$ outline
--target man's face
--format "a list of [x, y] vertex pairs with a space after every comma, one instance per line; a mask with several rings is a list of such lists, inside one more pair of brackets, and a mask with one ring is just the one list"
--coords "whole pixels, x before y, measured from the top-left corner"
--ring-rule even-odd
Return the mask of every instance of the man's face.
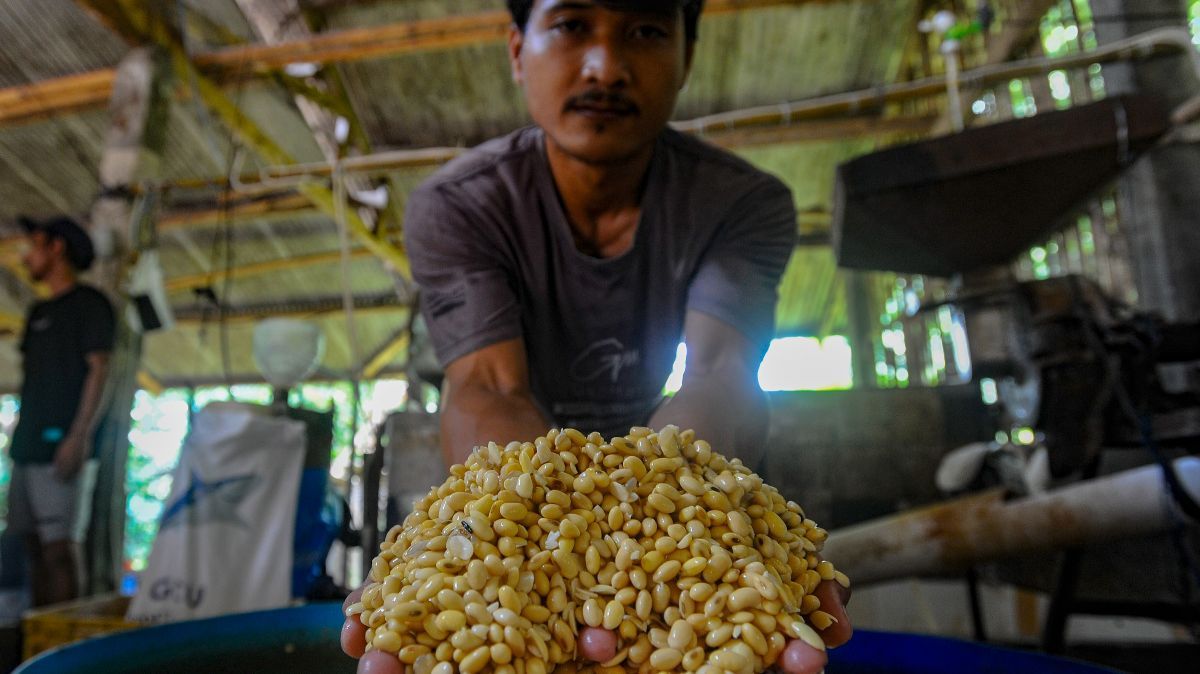
[[22, 260], [24, 265], [28, 271], [31, 279], [37, 282], [43, 281], [52, 268], [55, 256], [63, 253], [63, 242], [47, 236], [44, 232], [36, 231], [29, 235], [28, 240]]
[[510, 57], [514, 79], [522, 86], [533, 120], [545, 131], [550, 141], [567, 154], [588, 163], [608, 163], [628, 159], [647, 149], [666, 125], [689, 70], [692, 50], [685, 38], [682, 12], [678, 8], [668, 12], [610, 9], [593, 0], [537, 0], [523, 33], [515, 29], [510, 36]]

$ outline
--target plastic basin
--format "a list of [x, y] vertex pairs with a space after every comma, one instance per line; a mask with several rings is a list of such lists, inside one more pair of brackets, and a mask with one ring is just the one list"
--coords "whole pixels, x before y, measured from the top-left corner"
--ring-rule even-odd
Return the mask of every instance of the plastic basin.
[[[342, 620], [340, 604], [314, 604], [306, 606], [243, 614], [157, 626], [95, 638], [42, 653], [16, 670], [18, 674], [45, 674], [75, 672], [110, 674], [142, 672], [170, 672], [177, 674], [224, 672], [255, 672], [261, 674], [354, 673], [355, 663], [341, 653], [337, 640]], [[1114, 670], [1067, 660], [962, 641], [932, 637], [859, 630], [850, 644], [831, 652], [827, 674], [995, 674], [1015, 672], [1023, 674], [1111, 674]]]

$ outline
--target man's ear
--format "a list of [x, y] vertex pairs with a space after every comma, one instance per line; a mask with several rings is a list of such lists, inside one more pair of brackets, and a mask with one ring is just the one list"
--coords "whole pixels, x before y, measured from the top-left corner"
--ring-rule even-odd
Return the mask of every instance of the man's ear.
[[520, 28], [513, 24], [509, 26], [508, 45], [508, 52], [510, 63], [511, 74], [513, 82], [519, 85], [523, 84], [523, 74], [520, 57], [523, 46], [524, 35]]
[[62, 256], [65, 260], [67, 257], [67, 248], [65, 240], [59, 237], [47, 236], [45, 240], [47, 249], [50, 251], [53, 256]]

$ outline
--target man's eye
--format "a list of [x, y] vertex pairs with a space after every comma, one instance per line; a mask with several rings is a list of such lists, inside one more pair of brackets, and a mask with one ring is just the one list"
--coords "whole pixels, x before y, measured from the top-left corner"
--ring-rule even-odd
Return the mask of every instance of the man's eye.
[[584, 31], [585, 26], [584, 22], [576, 19], [565, 19], [556, 22], [551, 26], [552, 30], [564, 33], [576, 33]]
[[649, 25], [637, 26], [633, 31], [634, 37], [641, 39], [662, 39], [668, 36], [668, 32], [659, 26]]

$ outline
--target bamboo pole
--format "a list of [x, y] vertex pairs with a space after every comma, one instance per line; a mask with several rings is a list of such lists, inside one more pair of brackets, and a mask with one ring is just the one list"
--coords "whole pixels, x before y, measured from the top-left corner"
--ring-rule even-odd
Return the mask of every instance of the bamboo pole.
[[[165, 287], [168, 292], [176, 292], [211, 284], [217, 279], [223, 280], [227, 278], [238, 279], [297, 269], [316, 265], [337, 263], [341, 258], [341, 251], [331, 251], [274, 259], [256, 263], [242, 265], [225, 270], [219, 270], [215, 272], [201, 273], [173, 277], [166, 280]], [[369, 257], [373, 254], [363, 247], [350, 251], [353, 258]]]

